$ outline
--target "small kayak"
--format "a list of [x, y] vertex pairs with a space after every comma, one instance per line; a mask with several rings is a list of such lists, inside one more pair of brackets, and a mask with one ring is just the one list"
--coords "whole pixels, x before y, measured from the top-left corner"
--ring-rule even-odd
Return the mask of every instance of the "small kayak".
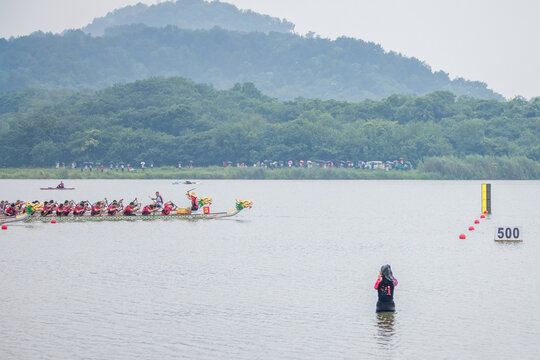
[[75, 188], [60, 188], [52, 187], [48, 187], [46, 188], [40, 188], [40, 190], [75, 190]]
[[194, 184], [198, 184], [198, 183], [194, 181], [190, 181], [189, 180], [185, 181], [176, 181], [172, 183], [173, 185], [182, 184], [186, 184], [190, 185]]

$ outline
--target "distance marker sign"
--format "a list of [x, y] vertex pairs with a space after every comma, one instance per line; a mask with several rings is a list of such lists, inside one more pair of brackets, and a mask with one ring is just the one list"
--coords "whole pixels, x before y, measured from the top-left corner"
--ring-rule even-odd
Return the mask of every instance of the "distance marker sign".
[[515, 241], [519, 242], [523, 241], [522, 229], [518, 226], [507, 226], [501, 227], [503, 226], [499, 227], [495, 227], [495, 235], [494, 240], [497, 241]]

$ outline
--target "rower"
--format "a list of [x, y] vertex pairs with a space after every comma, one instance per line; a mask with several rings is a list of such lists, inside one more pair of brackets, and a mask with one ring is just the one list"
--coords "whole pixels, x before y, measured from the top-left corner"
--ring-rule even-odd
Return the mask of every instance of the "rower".
[[161, 213], [161, 215], [169, 215], [171, 211], [176, 209], [176, 208], [175, 204], [170, 201], [166, 203], [165, 202], [163, 209]]
[[106, 198], [102, 201], [99, 201], [95, 203], [92, 207], [90, 215], [93, 216], [100, 216], [106, 203], [107, 203], [107, 199]]
[[87, 202], [85, 201], [81, 201], [73, 210], [73, 216], [83, 216], [87, 209]]
[[133, 216], [137, 215], [134, 213], [139, 210], [140, 206], [139, 202], [138, 204], [136, 197], [135, 200], [129, 203], [128, 206], [125, 207], [123, 212], [124, 216]]
[[41, 216], [47, 216], [53, 213], [54, 210], [56, 205], [56, 202], [52, 200], [48, 201], [45, 201], [43, 208], [41, 212]]
[[64, 184], [62, 180], [57, 186], [56, 188], [58, 189], [62, 189], [64, 188]]
[[121, 199], [118, 203], [116, 200], [113, 200], [112, 204], [108, 207], [107, 215], [110, 216], [115, 216], [118, 211], [122, 210], [122, 205], [121, 207], [122, 201]]
[[71, 211], [73, 207], [73, 201], [69, 201], [68, 203], [67, 199], [64, 204], [63, 214], [61, 215], [66, 216], [68, 216]]
[[142, 213], [143, 216], [149, 216], [153, 214], [155, 212], [160, 210], [156, 208], [154, 204], [148, 204], [143, 208]]
[[15, 203], [12, 203], [5, 211], [5, 215], [8, 216], [16, 216], [17, 214], [17, 209]]
[[[60, 216], [59, 217], [63, 216], [64, 212], [64, 203], [60, 203], [56, 208], [56, 216]], [[65, 202], [66, 206], [67, 204], [67, 199]]]

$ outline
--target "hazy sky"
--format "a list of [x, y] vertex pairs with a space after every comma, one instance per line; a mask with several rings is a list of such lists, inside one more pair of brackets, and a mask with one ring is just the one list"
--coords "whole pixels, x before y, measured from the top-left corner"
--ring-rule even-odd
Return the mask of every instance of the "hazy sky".
[[[377, 43], [385, 49], [416, 57], [436, 70], [442, 70], [450, 74], [451, 78], [460, 77], [487, 83], [489, 88], [509, 98], [519, 95], [529, 98], [540, 95], [540, 0], [321, 0], [222, 0], [241, 8], [286, 19], [296, 25], [296, 32], [302, 34], [312, 31], [324, 38], [335, 38], [343, 35]], [[102, 16], [116, 8], [138, 3], [155, 4], [159, 0], [0, 0], [0, 37], [25, 35], [38, 30], [56, 32], [69, 28], [80, 28], [91, 22], [93, 18]]]

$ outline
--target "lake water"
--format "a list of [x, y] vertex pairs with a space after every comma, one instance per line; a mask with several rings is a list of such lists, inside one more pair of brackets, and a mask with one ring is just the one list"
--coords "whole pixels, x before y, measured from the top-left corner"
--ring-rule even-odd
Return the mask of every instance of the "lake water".
[[[0, 199], [65, 200], [130, 199], [136, 197], [144, 201], [158, 189], [166, 199], [188, 206], [185, 191], [193, 186], [198, 196], [214, 196], [213, 211], [233, 209], [235, 199], [254, 200], [254, 207], [232, 218], [218, 220], [84, 223], [56, 223], [8, 224], [8, 230], [0, 232], [0, 359], [422, 359], [537, 359], [540, 353], [540, 316], [535, 312], [540, 295], [538, 258], [540, 254], [539, 181], [492, 181], [492, 215], [482, 220], [473, 232], [467, 230], [480, 215], [481, 181], [292, 181], [204, 180], [198, 185], [173, 185], [171, 180], [68, 180], [65, 185], [78, 188], [73, 191], [39, 191], [39, 187], [57, 185], [55, 180], [1, 180]], [[399, 283], [395, 290], [396, 314], [375, 314], [377, 294], [373, 288], [380, 266], [389, 263]], [[494, 241], [495, 227], [521, 227], [523, 243], [499, 243]], [[458, 240], [461, 233], [467, 234], [467, 240]]]

